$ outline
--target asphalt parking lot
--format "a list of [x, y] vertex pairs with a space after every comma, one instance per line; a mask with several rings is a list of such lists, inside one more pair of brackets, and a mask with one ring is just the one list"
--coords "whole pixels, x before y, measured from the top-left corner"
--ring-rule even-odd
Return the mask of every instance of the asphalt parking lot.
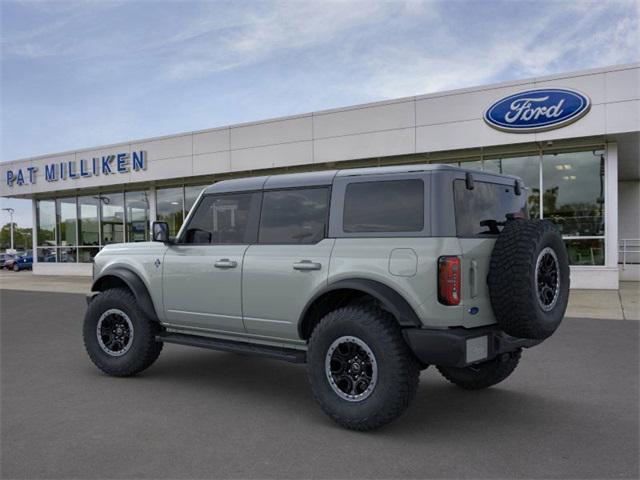
[[1, 334], [1, 478], [420, 478], [639, 478], [639, 321], [567, 319], [554, 337], [538, 347], [525, 352], [520, 366], [511, 378], [496, 387], [480, 392], [466, 392], [446, 383], [433, 368], [423, 372], [418, 395], [408, 412], [395, 423], [377, 432], [364, 434], [343, 430], [331, 422], [312, 401], [303, 366], [167, 344], [158, 362], [137, 378], [120, 379], [107, 377], [94, 368], [84, 353], [80, 332], [85, 300], [83, 295], [0, 290]]

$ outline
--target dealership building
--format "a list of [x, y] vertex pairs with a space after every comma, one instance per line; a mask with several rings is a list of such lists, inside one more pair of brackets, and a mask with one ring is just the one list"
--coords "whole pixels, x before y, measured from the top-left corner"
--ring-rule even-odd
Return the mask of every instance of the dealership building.
[[530, 215], [551, 219], [561, 228], [569, 253], [573, 288], [617, 289], [620, 280], [640, 280], [640, 63], [602, 68], [404, 98], [116, 144], [0, 163], [0, 196], [33, 200], [34, 274], [91, 275], [91, 259], [106, 243], [148, 241], [151, 221], [166, 221], [175, 235], [203, 186], [228, 178], [352, 167], [431, 163], [458, 164], [465, 168], [518, 175], [528, 188]]

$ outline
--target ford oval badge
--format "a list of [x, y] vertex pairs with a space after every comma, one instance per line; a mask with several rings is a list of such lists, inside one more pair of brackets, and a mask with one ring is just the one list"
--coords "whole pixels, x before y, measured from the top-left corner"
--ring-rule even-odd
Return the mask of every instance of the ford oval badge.
[[504, 98], [496, 102], [487, 109], [484, 115], [485, 121], [492, 127], [503, 131], [528, 133], [559, 128], [577, 120], [589, 111], [591, 103], [589, 97], [575, 90], [563, 89], [535, 89], [521, 92]]

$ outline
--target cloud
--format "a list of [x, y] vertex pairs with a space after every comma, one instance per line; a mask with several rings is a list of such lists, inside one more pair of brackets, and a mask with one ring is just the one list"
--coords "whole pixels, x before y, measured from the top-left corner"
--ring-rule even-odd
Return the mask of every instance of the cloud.
[[[480, 85], [496, 81], [547, 75], [569, 70], [631, 62], [640, 60], [639, 18], [632, 8], [628, 15], [611, 16], [611, 6], [604, 2], [593, 5], [587, 2], [576, 2], [565, 9], [566, 3], [552, 3], [533, 18], [527, 16], [510, 18], [502, 27], [502, 33], [491, 35], [479, 35], [474, 40], [462, 39], [451, 30], [434, 25], [433, 44], [436, 48], [426, 50], [421, 47], [389, 46], [368, 53], [360, 59], [368, 81], [356, 88], [365, 90], [370, 98], [393, 98]], [[623, 7], [629, 7], [629, 2], [618, 2]]]
[[252, 12], [245, 14], [241, 21], [236, 21], [234, 26], [216, 38], [211, 38], [210, 33], [204, 28], [198, 28], [202, 42], [188, 45], [174, 56], [168, 71], [168, 76], [173, 79], [182, 80], [262, 62], [282, 53], [311, 48], [331, 44], [339, 40], [341, 35], [385, 18], [388, 14], [406, 5], [405, 3], [366, 2], [313, 2], [281, 1], [273, 4], [266, 11]]

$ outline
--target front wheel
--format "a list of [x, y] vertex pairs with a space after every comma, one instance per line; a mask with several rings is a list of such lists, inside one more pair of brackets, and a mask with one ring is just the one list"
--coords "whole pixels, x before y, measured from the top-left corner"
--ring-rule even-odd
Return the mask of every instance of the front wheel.
[[487, 388], [503, 381], [514, 371], [518, 364], [521, 356], [521, 350], [519, 349], [512, 352], [505, 353], [489, 361], [461, 368], [449, 367], [437, 367], [438, 371], [448, 380], [452, 383], [462, 388], [469, 390], [475, 390]]
[[159, 324], [146, 316], [137, 305], [135, 297], [129, 290], [121, 288], [113, 288], [105, 291], [96, 296], [89, 305], [84, 320], [83, 333], [85, 348], [91, 360], [100, 369], [111, 376], [129, 376], [137, 374], [152, 365], [160, 354], [163, 344], [155, 339], [156, 335], [160, 330]]
[[356, 305], [338, 309], [326, 315], [312, 333], [308, 351], [308, 374], [314, 396], [324, 411], [336, 422], [346, 428], [363, 431], [375, 429], [394, 420], [404, 412], [416, 392], [419, 379], [420, 365], [407, 346], [395, 321], [390, 314], [372, 306]]
[[19, 272], [20, 270], [19, 266], [16, 264], [14, 264], [13, 267], [13, 271], [15, 272]]

